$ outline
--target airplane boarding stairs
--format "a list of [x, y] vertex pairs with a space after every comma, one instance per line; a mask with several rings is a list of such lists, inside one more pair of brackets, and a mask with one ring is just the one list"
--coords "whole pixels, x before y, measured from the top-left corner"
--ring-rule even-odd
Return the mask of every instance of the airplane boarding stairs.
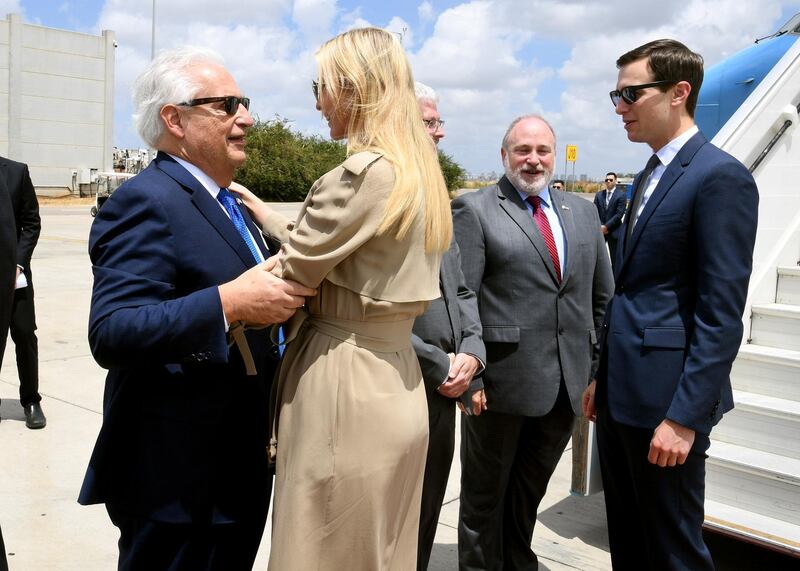
[[[800, 42], [795, 41], [711, 141], [749, 166], [759, 189], [759, 222], [753, 260], [754, 264], [743, 321], [745, 337], [730, 374], [736, 405], [711, 432], [711, 445], [706, 466], [706, 527], [800, 557], [800, 128]], [[746, 83], [750, 70], [743, 69], [726, 79], [739, 90]], [[800, 36], [800, 13], [785, 27], [794, 38]]]
[[731, 373], [735, 406], [711, 432], [712, 442], [706, 467], [706, 526], [716, 530], [800, 556], [800, 266], [787, 267], [777, 269], [777, 293], [774, 303], [753, 305], [751, 337], [739, 352]]

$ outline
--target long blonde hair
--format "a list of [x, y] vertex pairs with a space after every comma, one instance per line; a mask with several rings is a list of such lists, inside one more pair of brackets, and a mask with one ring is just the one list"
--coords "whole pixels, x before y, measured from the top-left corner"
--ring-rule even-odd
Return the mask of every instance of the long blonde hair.
[[332, 100], [336, 111], [345, 107], [349, 117], [347, 128], [347, 154], [365, 151], [380, 152], [394, 166], [395, 181], [378, 233], [391, 233], [401, 239], [413, 225], [420, 211], [424, 209], [425, 247], [427, 252], [444, 251], [449, 247], [452, 234], [452, 222], [448, 196], [435, 147], [424, 127], [414, 90], [414, 82], [410, 67], [399, 40], [394, 34], [378, 28], [359, 28], [340, 34], [322, 45], [316, 54], [320, 87]]

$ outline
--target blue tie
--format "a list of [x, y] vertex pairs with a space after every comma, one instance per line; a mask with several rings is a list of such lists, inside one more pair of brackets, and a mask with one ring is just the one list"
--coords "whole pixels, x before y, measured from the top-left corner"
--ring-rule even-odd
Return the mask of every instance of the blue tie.
[[[224, 188], [220, 188], [217, 198], [228, 213], [235, 227], [247, 245], [254, 257], [256, 262], [259, 264], [263, 257], [260, 254], [247, 228], [244, 220], [234, 198], [228, 189]], [[280, 356], [282, 356], [285, 348], [284, 341], [283, 327], [279, 327], [278, 334], [278, 348]]]
[[263, 258], [253, 240], [234, 198], [228, 189], [222, 187], [217, 196], [218, 201], [223, 205], [235, 227], [248, 247], [257, 263], [261, 262]]

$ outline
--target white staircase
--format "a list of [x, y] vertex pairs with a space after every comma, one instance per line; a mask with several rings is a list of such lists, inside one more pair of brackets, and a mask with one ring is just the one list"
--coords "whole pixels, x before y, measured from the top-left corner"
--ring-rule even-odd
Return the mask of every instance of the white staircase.
[[711, 434], [712, 442], [706, 467], [706, 525], [724, 532], [741, 536], [793, 554], [800, 557], [800, 267], [778, 267], [776, 303], [752, 305], [751, 338], [742, 347], [733, 366], [731, 377], [734, 391], [735, 409], [727, 413]]

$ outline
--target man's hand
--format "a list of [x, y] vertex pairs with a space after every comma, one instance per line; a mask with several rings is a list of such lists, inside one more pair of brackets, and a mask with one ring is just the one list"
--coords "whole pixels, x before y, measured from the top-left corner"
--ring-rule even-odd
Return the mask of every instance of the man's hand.
[[[471, 394], [472, 415], [479, 416], [483, 411], [487, 410], [487, 402], [484, 389], [480, 389]], [[456, 404], [463, 414], [467, 414], [464, 405], [460, 400]]]
[[608, 233], [608, 229], [606, 225], [601, 225], [600, 229], [602, 234], [605, 235], [609, 234]]
[[648, 456], [648, 461], [661, 467], [680, 465], [684, 464], [695, 439], [695, 431], [666, 418], [655, 430], [650, 445]]
[[595, 392], [596, 390], [596, 381], [594, 378], [584, 391], [582, 398], [582, 410], [584, 417], [593, 422], [596, 422]]
[[316, 295], [316, 291], [293, 281], [283, 280], [271, 274], [268, 269], [271, 264], [267, 261], [248, 270], [235, 279], [218, 287], [224, 313], [228, 322], [242, 321], [248, 324], [263, 325], [283, 322], [290, 318], [298, 308], [304, 304], [306, 297]]
[[457, 398], [463, 394], [468, 388], [473, 376], [480, 366], [478, 359], [471, 355], [463, 353], [456, 355], [449, 353], [451, 365], [448, 375], [448, 379], [436, 389], [443, 396], [450, 398]]

